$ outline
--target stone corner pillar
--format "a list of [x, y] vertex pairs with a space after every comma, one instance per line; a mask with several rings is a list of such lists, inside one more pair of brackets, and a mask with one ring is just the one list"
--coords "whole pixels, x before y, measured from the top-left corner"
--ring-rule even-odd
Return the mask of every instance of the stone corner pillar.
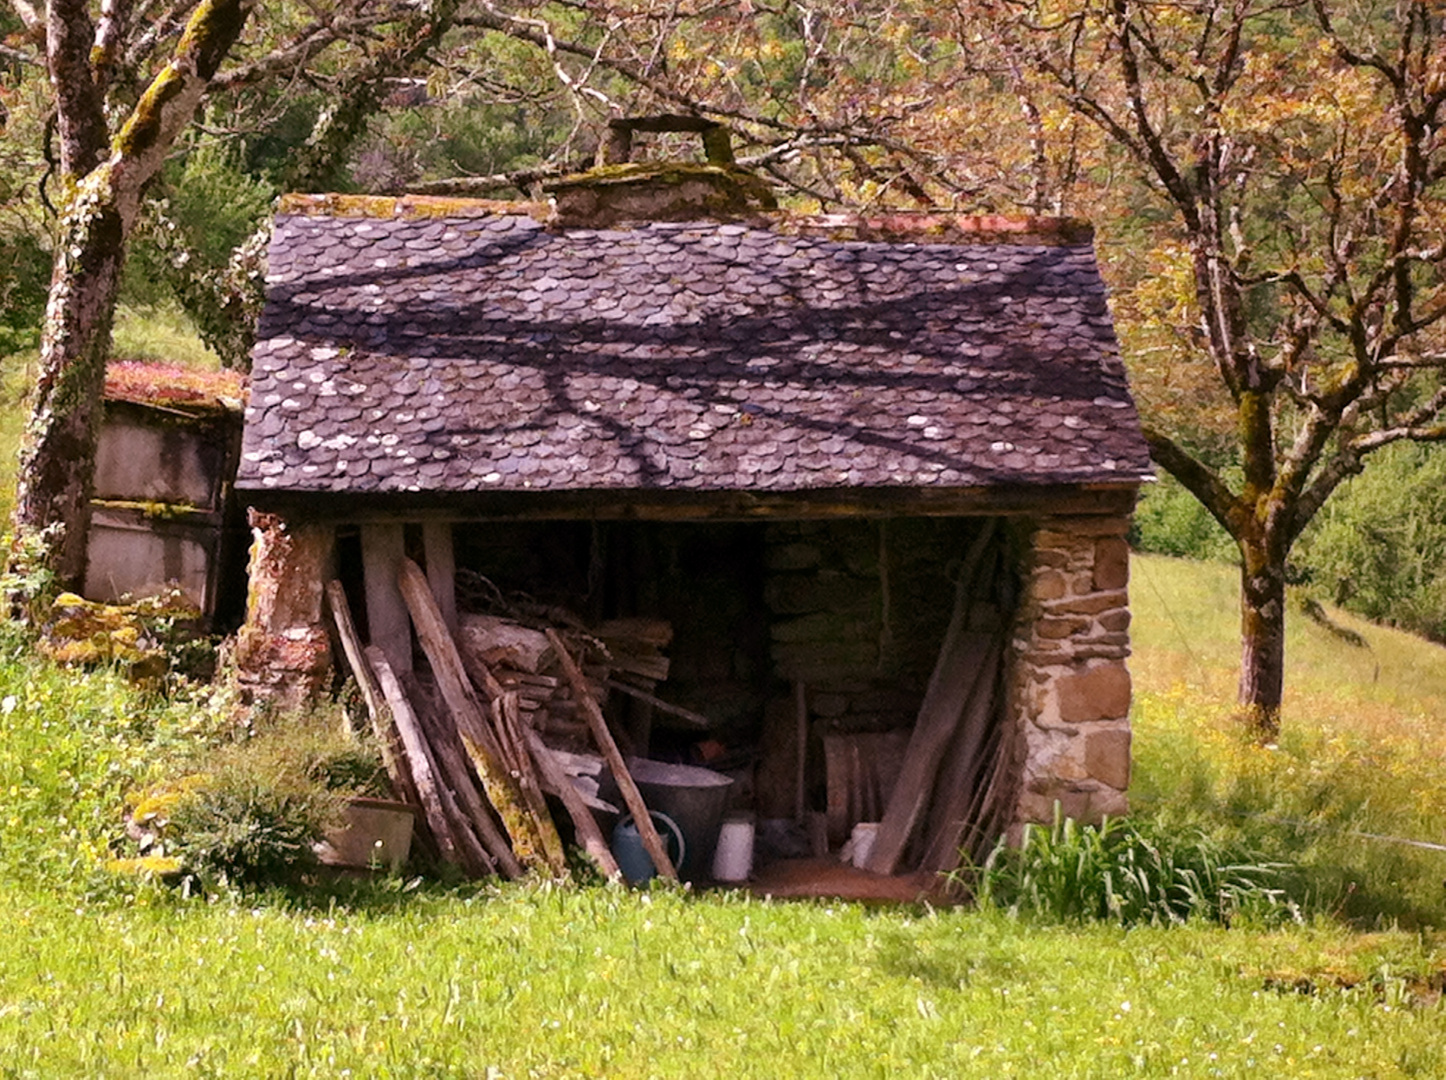
[[317, 702], [327, 688], [332, 666], [330, 639], [324, 622], [323, 601], [325, 583], [334, 570], [334, 528], [329, 524], [289, 522], [280, 515], [250, 509], [247, 516], [253, 535], [248, 571], [249, 579], [246, 619], [237, 636], [234, 657], [236, 676], [244, 706], [265, 705], [280, 712], [301, 709]]
[[1018, 795], [1013, 817], [1016, 826], [1025, 822], [1052, 823], [1056, 801], [1065, 816], [1092, 823], [1127, 812], [1130, 771], [1130, 724], [1131, 680], [1126, 664], [1129, 642], [1127, 517], [1081, 516], [1041, 518], [1022, 572], [1022, 594], [1014, 625], [1008, 704]]

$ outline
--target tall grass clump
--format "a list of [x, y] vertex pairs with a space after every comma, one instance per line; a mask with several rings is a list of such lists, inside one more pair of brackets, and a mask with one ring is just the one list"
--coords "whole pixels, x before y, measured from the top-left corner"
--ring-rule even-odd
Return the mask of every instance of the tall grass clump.
[[1124, 925], [1172, 925], [1198, 920], [1227, 925], [1243, 914], [1255, 921], [1277, 922], [1298, 914], [1279, 885], [1283, 867], [1238, 844], [1195, 829], [1171, 829], [1144, 822], [1106, 818], [1097, 826], [1062, 817], [1057, 806], [1053, 826], [1026, 825], [1017, 847], [1001, 841], [979, 869], [976, 893], [979, 903], [1007, 909], [1010, 913], [1052, 922], [1109, 922]]
[[1340, 918], [1358, 927], [1446, 927], [1446, 852], [1431, 848], [1446, 841], [1446, 650], [1425, 640], [1336, 613], [1332, 616], [1363, 636], [1369, 648], [1355, 647], [1301, 617], [1288, 620], [1286, 696], [1281, 736], [1269, 746], [1254, 741], [1233, 714], [1237, 583], [1234, 569], [1155, 557], [1136, 557], [1131, 591], [1135, 609], [1132, 808], [1134, 817], [1171, 827], [1199, 826], [1294, 867], [1301, 886], [1293, 892], [1307, 914]]

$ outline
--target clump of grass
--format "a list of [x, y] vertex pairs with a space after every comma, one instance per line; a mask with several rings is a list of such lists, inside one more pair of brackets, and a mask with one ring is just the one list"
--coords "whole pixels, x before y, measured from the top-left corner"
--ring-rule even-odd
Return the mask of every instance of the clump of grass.
[[1152, 823], [1106, 818], [1098, 827], [1062, 817], [1057, 806], [1053, 826], [1026, 825], [1017, 847], [1001, 841], [978, 870], [976, 894], [980, 903], [1047, 921], [1102, 921], [1127, 925], [1176, 925], [1195, 919], [1227, 925], [1244, 913], [1256, 921], [1276, 922], [1299, 915], [1279, 885], [1285, 868], [1234, 842], [1214, 837], [1199, 829], [1164, 828]]

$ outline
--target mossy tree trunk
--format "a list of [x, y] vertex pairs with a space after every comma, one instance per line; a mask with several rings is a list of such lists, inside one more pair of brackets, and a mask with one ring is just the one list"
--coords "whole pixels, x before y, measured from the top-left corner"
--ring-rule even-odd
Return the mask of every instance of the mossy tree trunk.
[[[1293, 545], [1331, 495], [1379, 448], [1401, 440], [1446, 441], [1446, 354], [1438, 346], [1446, 315], [1446, 143], [1435, 135], [1446, 121], [1446, 37], [1436, 7], [1423, 0], [1406, 0], [1368, 24], [1330, 0], [1295, 6], [1216, 0], [1181, 7], [1167, 31], [1152, 5], [1129, 0], [1064, 7], [1022, 0], [1000, 46], [1064, 107], [1094, 126], [1156, 196], [1166, 224], [1160, 242], [1189, 257], [1169, 314], [1154, 329], [1168, 333], [1166, 382], [1193, 365], [1203, 399], [1181, 407], [1166, 393], [1147, 413], [1146, 435], [1153, 459], [1193, 493], [1236, 542], [1241, 558], [1241, 668], [1238, 698], [1244, 720], [1263, 742], [1278, 733], [1283, 688], [1286, 562]], [[1273, 113], [1283, 103], [1311, 100], [1318, 86], [1352, 86], [1324, 110]], [[1137, 372], [1154, 373], [1156, 360], [1136, 355]], [[1268, 93], [1251, 73], [1275, 72]], [[1191, 311], [1194, 326], [1181, 326], [1180, 310]], [[997, 32], [1001, 7], [987, 6]]]
[[51, 0], [45, 15], [46, 61], [55, 98], [61, 186], [64, 196], [32, 410], [23, 440], [13, 525], [17, 537], [39, 539], [47, 564], [64, 586], [78, 585], [84, 573], [85, 534], [110, 337], [126, 242], [136, 220], [143, 191], [161, 167], [176, 138], [192, 118], [220, 64], [238, 38], [257, 0], [201, 0], [167, 63], [141, 95], [112, 140], [105, 119], [106, 78], [114, 63], [116, 19], [93, 25], [86, 0]]

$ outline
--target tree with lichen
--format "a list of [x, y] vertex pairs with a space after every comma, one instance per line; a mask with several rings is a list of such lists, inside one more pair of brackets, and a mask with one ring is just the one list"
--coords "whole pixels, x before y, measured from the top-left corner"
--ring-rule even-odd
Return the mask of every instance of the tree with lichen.
[[17, 536], [50, 536], [50, 563], [63, 581], [75, 581], [83, 570], [84, 530], [114, 310], [127, 239], [136, 222], [146, 184], [156, 175], [179, 132], [189, 124], [213, 76], [241, 33], [256, 0], [205, 0], [194, 9], [168, 60], [136, 100], [112, 136], [107, 115], [107, 83], [121, 56], [126, 4], [107, 4], [97, 24], [84, 0], [52, 0], [42, 17], [22, 3], [16, 8], [45, 43], [45, 60], [54, 94], [60, 194], [51, 285], [42, 328], [39, 372], [23, 442], [14, 523]]
[[[280, 17], [243, 38], [257, 0], [178, 0], [163, 12], [137, 7], [128, 0], [103, 0], [96, 16], [87, 0], [53, 0], [40, 12], [26, 0], [9, 0], [23, 28], [15, 55], [45, 68], [54, 109], [45, 147], [54, 171], [39, 184], [54, 204], [52, 277], [41, 330], [38, 372], [22, 447], [13, 525], [18, 549], [40, 546], [61, 584], [77, 584], [83, 572], [85, 531], [111, 331], [127, 247], [145, 217], [147, 195], [205, 100], [220, 91], [235, 95], [302, 72], [338, 43], [353, 49], [347, 70], [354, 73], [339, 100], [291, 159], [298, 183], [313, 183], [335, 166], [376, 106], [383, 78], [418, 61], [450, 25], [453, 3], [414, 5], [398, 0], [350, 0], [318, 12], [277, 12]], [[246, 299], [217, 288], [214, 299], [233, 306], [203, 325], [236, 352], [246, 333]], [[259, 245], [254, 243], [242, 250], [238, 294], [257, 281]], [[201, 278], [189, 298], [205, 308], [207, 286], [226, 284]]]
[[1075, 203], [1120, 215], [1100, 219], [1102, 243], [1115, 271], [1115, 306], [1153, 457], [1194, 495], [1233, 537], [1241, 562], [1241, 669], [1238, 698], [1247, 721], [1263, 739], [1277, 732], [1283, 691], [1286, 562], [1294, 544], [1343, 481], [1360, 472], [1369, 453], [1397, 442], [1446, 440], [1446, 275], [1446, 28], [1435, 5], [1414, 0], [1362, 5], [1226, 0], [1185, 3], [1008, 1], [975, 6], [964, 19], [980, 56], [995, 48], [998, 68], [1025, 70], [1031, 94], [1093, 129], [1101, 144], [1082, 174]]

